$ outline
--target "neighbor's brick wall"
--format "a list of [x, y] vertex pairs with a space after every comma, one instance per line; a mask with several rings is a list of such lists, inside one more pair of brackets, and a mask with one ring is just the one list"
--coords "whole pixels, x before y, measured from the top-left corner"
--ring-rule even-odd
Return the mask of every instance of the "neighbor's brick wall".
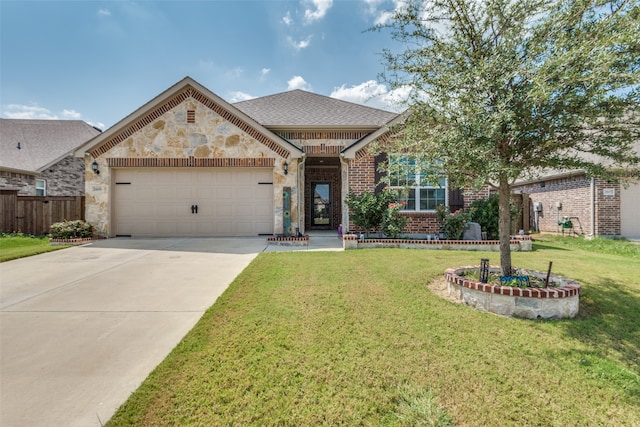
[[[596, 189], [595, 195], [596, 217], [595, 221], [596, 227], [596, 235], [601, 236], [617, 236], [621, 235], [621, 217], [620, 212], [621, 206], [620, 195], [621, 189], [620, 184], [612, 183], [599, 179], [595, 179]], [[604, 194], [604, 189], [612, 190], [616, 193], [613, 196]]]
[[[565, 217], [572, 217], [575, 232], [587, 235], [591, 235], [591, 181], [583, 174], [574, 176], [548, 180], [514, 187], [514, 190], [529, 194], [530, 204], [530, 228], [534, 229], [535, 215], [533, 209], [534, 202], [542, 202], [543, 211], [538, 214], [539, 222], [539, 231], [550, 233], [562, 233], [562, 228], [558, 226], [558, 221]], [[609, 236], [620, 235], [621, 230], [620, 217], [620, 184], [609, 183], [600, 179], [596, 179], [595, 207], [595, 235], [602, 236]], [[615, 196], [605, 196], [603, 189], [611, 189], [615, 191]], [[557, 208], [556, 202], [562, 203], [561, 209]]]

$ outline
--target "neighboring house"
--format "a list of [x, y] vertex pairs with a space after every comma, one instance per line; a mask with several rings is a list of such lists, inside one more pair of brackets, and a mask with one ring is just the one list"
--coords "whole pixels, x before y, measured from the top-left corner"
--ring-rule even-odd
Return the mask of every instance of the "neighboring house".
[[[609, 182], [602, 179], [588, 177], [583, 170], [547, 173], [534, 180], [518, 182], [514, 189], [515, 193], [527, 194], [529, 200], [530, 218], [530, 229], [543, 232], [576, 234], [586, 236], [623, 237], [631, 239], [640, 239], [640, 184], [636, 178], [622, 183]], [[560, 225], [564, 218], [569, 218], [573, 227], [565, 229]], [[640, 142], [636, 142], [635, 150], [640, 153]]]
[[74, 150], [101, 132], [84, 122], [76, 120], [42, 120], [0, 119], [0, 190], [18, 190], [18, 195], [31, 196], [84, 196], [85, 184], [84, 186], [85, 166], [83, 159], [74, 158]]
[[[87, 172], [85, 217], [103, 236], [231, 236], [292, 235], [316, 229], [337, 230], [341, 223], [344, 231], [357, 231], [349, 221], [349, 211], [344, 201], [349, 192], [375, 191], [381, 176], [377, 166], [381, 162], [407, 162], [401, 157], [371, 154], [370, 143], [384, 144], [389, 136], [388, 126], [402, 119], [401, 115], [299, 90], [295, 90], [231, 104], [190, 78], [186, 77], [78, 149], [75, 156], [84, 157]], [[488, 189], [470, 196], [448, 188], [446, 181], [433, 186], [416, 171], [389, 178], [393, 187], [409, 187], [406, 212], [411, 220], [405, 232], [415, 234], [437, 233], [435, 205], [444, 203], [456, 209], [468, 206], [474, 199], [488, 196]]]

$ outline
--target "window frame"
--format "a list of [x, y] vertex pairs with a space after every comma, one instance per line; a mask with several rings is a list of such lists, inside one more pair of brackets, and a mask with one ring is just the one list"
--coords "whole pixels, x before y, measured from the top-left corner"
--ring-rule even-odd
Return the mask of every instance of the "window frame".
[[[41, 197], [46, 197], [47, 193], [47, 180], [42, 178], [36, 178], [34, 187], [35, 189], [35, 195]], [[42, 183], [42, 186], [37, 184]], [[43, 192], [40, 195], [39, 192]]]
[[[435, 207], [432, 209], [421, 209], [422, 195], [422, 191], [427, 192], [431, 190], [442, 190], [444, 194], [442, 205], [448, 206], [448, 179], [443, 178], [439, 181], [445, 185], [422, 185], [424, 181], [429, 181], [424, 179], [419, 166], [415, 160], [405, 155], [395, 154], [389, 154], [388, 159], [389, 165], [389, 172], [388, 176], [390, 189], [398, 190], [407, 196], [401, 197], [399, 201], [404, 202], [404, 207], [400, 212], [413, 213], [435, 213], [439, 198], [435, 196]], [[393, 162], [402, 162], [406, 161], [410, 169], [402, 175], [398, 169], [396, 172], [398, 179], [394, 179]], [[409, 192], [413, 191], [413, 209], [409, 208]], [[402, 179], [406, 185], [399, 185]], [[414, 185], [407, 185], [411, 183]]]

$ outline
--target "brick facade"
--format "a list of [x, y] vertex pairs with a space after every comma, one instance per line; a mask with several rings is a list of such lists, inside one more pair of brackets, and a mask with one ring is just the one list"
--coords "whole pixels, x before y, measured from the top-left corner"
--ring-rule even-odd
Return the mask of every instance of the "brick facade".
[[[562, 233], [562, 228], [557, 223], [565, 217], [571, 218], [574, 228], [564, 232], [574, 232], [580, 235], [591, 235], [593, 231], [596, 236], [617, 236], [621, 233], [620, 210], [620, 185], [599, 179], [594, 179], [594, 190], [593, 199], [595, 210], [592, 215], [592, 189], [591, 180], [583, 174], [561, 177], [515, 186], [514, 191], [528, 194], [530, 202], [529, 208], [531, 220], [530, 229], [535, 230], [536, 214], [533, 209], [536, 203], [542, 203], [542, 211], [537, 213], [537, 230], [546, 233]], [[592, 216], [596, 219], [592, 227]]]
[[[376, 170], [375, 157], [369, 154], [350, 160], [348, 176], [349, 187], [354, 193], [359, 194], [365, 191], [373, 192], [376, 186]], [[439, 234], [436, 212], [405, 212], [402, 214], [409, 218], [409, 222], [404, 230], [404, 234]], [[487, 198], [490, 193], [490, 189], [486, 187], [476, 193], [469, 190], [463, 191], [464, 199], [463, 203], [465, 208], [470, 206], [474, 200]], [[349, 221], [349, 231], [357, 233], [364, 231], [359, 229], [352, 221]]]

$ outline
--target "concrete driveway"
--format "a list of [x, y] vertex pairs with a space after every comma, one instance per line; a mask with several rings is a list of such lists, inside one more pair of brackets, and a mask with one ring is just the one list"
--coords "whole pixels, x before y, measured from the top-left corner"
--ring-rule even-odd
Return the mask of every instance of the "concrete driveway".
[[0, 264], [0, 423], [2, 427], [25, 426], [98, 426], [105, 422], [196, 323], [205, 311], [257, 254], [268, 248], [264, 238], [196, 239], [112, 239]]

